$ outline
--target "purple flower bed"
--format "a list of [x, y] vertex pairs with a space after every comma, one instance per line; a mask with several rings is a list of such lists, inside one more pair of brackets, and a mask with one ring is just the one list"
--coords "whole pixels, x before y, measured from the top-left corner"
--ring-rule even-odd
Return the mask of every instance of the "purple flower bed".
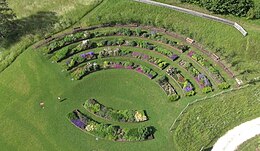
[[179, 56], [175, 54], [173, 54], [170, 58], [174, 61], [179, 58]]
[[142, 55], [138, 52], [134, 52], [133, 51], [132, 56], [136, 57]]
[[142, 73], [143, 73], [143, 71], [139, 66], [136, 70], [137, 72]]
[[186, 87], [183, 89], [187, 92], [189, 92], [193, 90], [193, 88], [189, 86], [187, 87]]
[[75, 119], [70, 121], [76, 126], [82, 129], [84, 129], [86, 125], [85, 126], [85, 122], [84, 124], [80, 119]]
[[200, 81], [197, 76], [196, 78], [195, 78], [198, 83], [200, 84], [200, 88], [204, 88], [205, 87]]
[[187, 54], [190, 58], [191, 57], [196, 53], [193, 51], [189, 51], [189, 53]]
[[117, 64], [113, 65], [113, 68], [119, 69], [124, 68], [121, 64]]
[[143, 59], [148, 60], [149, 58], [149, 56], [145, 54], [142, 56]]
[[87, 58], [89, 55], [90, 57], [94, 56], [94, 52], [89, 52], [87, 53], [86, 53], [79, 55], [83, 58]]
[[133, 69], [133, 67], [132, 66], [128, 66], [125, 68], [129, 69]]
[[154, 76], [150, 74], [149, 75], [148, 73], [148, 76], [151, 80]]
[[211, 84], [205, 75], [201, 74], [200, 73], [196, 79], [201, 83], [201, 80], [203, 80], [203, 87], [210, 86], [211, 86]]

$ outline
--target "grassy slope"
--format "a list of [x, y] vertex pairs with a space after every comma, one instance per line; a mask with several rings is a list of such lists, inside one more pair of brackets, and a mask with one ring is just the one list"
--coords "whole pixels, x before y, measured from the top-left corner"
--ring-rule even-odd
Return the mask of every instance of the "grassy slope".
[[[215, 48], [222, 47], [226, 49], [222, 52], [221, 52], [223, 56], [225, 56], [232, 62], [238, 62], [234, 69], [243, 70], [249, 69], [257, 71], [253, 74], [259, 74], [259, 65], [258, 61], [260, 57], [258, 41], [260, 41], [259, 37], [260, 31], [259, 26], [249, 26], [247, 29], [249, 33], [248, 37], [243, 37], [239, 32], [232, 27], [215, 22], [185, 14], [177, 12], [167, 9], [161, 7], [153, 6], [146, 5], [131, 1], [115, 0], [108, 0], [110, 1], [105, 1], [96, 9], [91, 13], [92, 17], [86, 18], [85, 23], [92, 24], [97, 24], [114, 21], [116, 22], [119, 21], [129, 22], [128, 20], [134, 21], [138, 21], [142, 23], [146, 23], [150, 22], [157, 26], [163, 26], [188, 36], [193, 35], [194, 39], [202, 43], [206, 46], [210, 48]], [[235, 53], [235, 57], [231, 55]]]
[[249, 87], [245, 89], [222, 95], [216, 98], [211, 99], [197, 103], [189, 107], [187, 111], [181, 117], [179, 122], [174, 130], [174, 140], [176, 144], [180, 147], [180, 150], [199, 150], [202, 146], [208, 147], [212, 146], [217, 139], [222, 135], [226, 133], [227, 130], [232, 128], [242, 123], [260, 116], [260, 110], [259, 95], [260, 95], [259, 91], [260, 85], [258, 85]]
[[[48, 35], [52, 32], [57, 32], [63, 30], [73, 24], [79, 20], [99, 4], [102, 0], [68, 0], [70, 1], [64, 0], [59, 0], [51, 1], [43, 0], [45, 1], [39, 0], [28, 0], [24, 1], [16, 0], [9, 0], [8, 2], [11, 8], [13, 9], [17, 16], [17, 20], [24, 20], [24, 24], [29, 26], [22, 27], [22, 32], [27, 33], [20, 36], [19, 38], [15, 37], [14, 39], [19, 39], [17, 40], [11, 40], [5, 41], [3, 45], [7, 46], [0, 46], [0, 72], [13, 62], [16, 57], [31, 45], [44, 37], [44, 35]], [[45, 20], [47, 22], [51, 19], [55, 19], [55, 24], [51, 25], [45, 25], [48, 26], [47, 31], [41, 27], [41, 24], [45, 24]], [[38, 18], [35, 18], [38, 12], [42, 12], [55, 13], [47, 17], [38, 16]]]
[[253, 138], [244, 143], [240, 146], [239, 147], [237, 150], [238, 151], [250, 151], [257, 150], [255, 149], [260, 147], [260, 137], [258, 136], [257, 136]]

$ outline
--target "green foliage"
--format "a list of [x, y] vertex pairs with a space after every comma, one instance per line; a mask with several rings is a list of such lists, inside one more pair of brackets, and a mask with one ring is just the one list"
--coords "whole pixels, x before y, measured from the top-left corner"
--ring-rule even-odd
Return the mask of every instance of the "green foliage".
[[252, 7], [253, 9], [254, 4], [252, 0], [226, 0], [224, 1], [220, 0], [216, 1], [212, 0], [179, 0], [182, 2], [192, 3], [203, 7], [210, 11], [211, 11], [217, 14], [231, 14], [237, 16], [246, 16], [248, 12]]
[[204, 92], [205, 94], [213, 91], [212, 87], [207, 87], [209, 86], [205, 87], [202, 89], [203, 94]]
[[14, 20], [16, 16], [15, 15], [13, 11], [8, 5], [7, 1], [5, 0], [0, 0], [0, 39], [3, 38], [13, 30], [14, 26]]
[[178, 100], [180, 98], [179, 95], [175, 94], [171, 95], [169, 95], [168, 98], [169, 102], [173, 102]]
[[[86, 100], [86, 101], [83, 105], [84, 108], [88, 111], [97, 115], [97, 116], [101, 116], [101, 117], [106, 119], [115, 121], [120, 122], [139, 122], [139, 121], [135, 119], [135, 115], [137, 111], [134, 110], [116, 110], [112, 108], [108, 107], [105, 106], [98, 102], [97, 100], [93, 99], [88, 99], [90, 100]], [[146, 116], [144, 112], [145, 111], [139, 110], [141, 111], [138, 111], [142, 116]], [[147, 121], [147, 116], [146, 119]], [[142, 121], [141, 119], [140, 121]]]
[[197, 93], [194, 91], [188, 91], [190, 92], [186, 92], [185, 95], [188, 96], [193, 96]]
[[226, 82], [222, 82], [222, 83], [218, 85], [219, 90], [220, 89], [224, 89], [222, 90], [230, 88], [230, 85]]

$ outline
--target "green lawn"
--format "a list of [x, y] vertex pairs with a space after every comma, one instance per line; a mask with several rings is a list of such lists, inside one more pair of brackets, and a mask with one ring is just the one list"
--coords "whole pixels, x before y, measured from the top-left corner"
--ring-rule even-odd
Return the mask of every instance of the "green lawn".
[[255, 136], [255, 137], [251, 139], [244, 143], [240, 146], [239, 147], [237, 150], [238, 151], [252, 151], [256, 150], [257, 147], [259, 150], [260, 146], [260, 138], [259, 136]]
[[[9, 68], [0, 74], [0, 81], [1, 85], [0, 90], [1, 101], [0, 118], [2, 122], [0, 124], [0, 147], [6, 150], [20, 149], [25, 150], [80, 150], [84, 149], [91, 150], [119, 150], [123, 149], [132, 150], [157, 150], [161, 149], [166, 150], [170, 150], [174, 148], [172, 143], [171, 134], [168, 132], [171, 122], [180, 110], [182, 105], [178, 103], [168, 103], [167, 98], [163, 91], [157, 84], [146, 77], [140, 74], [126, 70], [113, 70], [98, 72], [90, 75], [79, 81], [71, 81], [65, 72], [61, 72], [61, 68], [56, 64], [52, 64], [39, 53], [32, 50], [29, 50], [24, 53]], [[116, 108], [123, 109], [130, 108], [147, 110], [150, 120], [142, 124], [155, 126], [157, 130], [155, 134], [155, 140], [138, 143], [118, 143], [101, 140], [96, 142], [95, 138], [84, 133], [72, 125], [66, 118], [67, 113], [76, 108], [83, 110], [82, 103], [87, 99], [92, 97], [99, 100], [104, 104]], [[68, 99], [60, 104], [57, 99], [58, 95]], [[41, 101], [45, 102], [45, 109], [41, 109], [39, 105]], [[128, 126], [124, 123], [123, 126]], [[134, 126], [134, 124], [129, 125]]]

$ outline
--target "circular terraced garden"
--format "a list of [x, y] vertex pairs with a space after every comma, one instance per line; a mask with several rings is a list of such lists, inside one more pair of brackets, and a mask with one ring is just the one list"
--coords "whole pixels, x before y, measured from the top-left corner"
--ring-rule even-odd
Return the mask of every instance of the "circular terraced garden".
[[[142, 75], [146, 82], [135, 83], [134, 89], [138, 91], [145, 88], [153, 97], [155, 91], [162, 96], [166, 96], [168, 99], [163, 101], [170, 103], [181, 101], [185, 98], [190, 97], [202, 97], [208, 94], [213, 94], [229, 88], [235, 86], [232, 72], [223, 65], [217, 56], [206, 51], [191, 39], [185, 38], [165, 30], [146, 26], [120, 25], [114, 26], [99, 26], [82, 29], [83, 28], [75, 29], [70, 33], [46, 39], [39, 49], [53, 63], [58, 63], [61, 67], [63, 72], [67, 72], [71, 81], [76, 82], [81, 81], [85, 84], [84, 80], [92, 74], [91, 89], [97, 90], [96, 86], [102, 84], [113, 89], [113, 87], [118, 87], [126, 90], [109, 93], [104, 93], [108, 96], [94, 96], [82, 99], [82, 105], [67, 113], [68, 125], [70, 123], [87, 135], [92, 135], [97, 140], [101, 139], [124, 142], [133, 141], [146, 141], [155, 140], [158, 132], [155, 121], [151, 122], [150, 112], [152, 112], [150, 102], [145, 102], [146, 105], [139, 108], [131, 108], [128, 104], [124, 104], [125, 100], [142, 100], [124, 86], [126, 79], [131, 79], [134, 75], [138, 74]], [[109, 82], [104, 83], [97, 77], [95, 72], [100, 72], [105, 80], [117, 81], [117, 84], [107, 86]], [[124, 78], [112, 77], [106, 77], [108, 70], [118, 74], [127, 73]], [[119, 95], [122, 101], [108, 106], [106, 103], [114, 100], [104, 100], [114, 98]], [[117, 108], [118, 104], [124, 108]], [[124, 94], [129, 92], [129, 95]]]

